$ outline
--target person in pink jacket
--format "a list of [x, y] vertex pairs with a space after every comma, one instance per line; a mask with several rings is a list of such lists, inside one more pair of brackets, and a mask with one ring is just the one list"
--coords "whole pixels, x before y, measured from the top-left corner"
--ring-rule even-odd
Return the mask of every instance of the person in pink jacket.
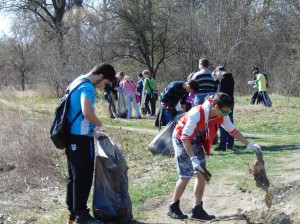
[[129, 76], [125, 76], [123, 80], [120, 83], [120, 88], [121, 86], [124, 91], [125, 89], [125, 98], [128, 111], [127, 117], [128, 119], [132, 119], [132, 107], [131, 103], [132, 101], [136, 112], [136, 117], [140, 119], [141, 119], [141, 116], [136, 99], [135, 92], [136, 94], [136, 86], [135, 84]]
[[192, 108], [183, 116], [179, 120], [173, 132], [173, 144], [179, 178], [176, 184], [171, 205], [169, 207], [168, 215], [175, 219], [186, 219], [188, 216], [182, 213], [180, 209], [180, 199], [188, 183], [193, 176], [196, 175], [194, 190], [194, 205], [192, 209], [192, 218], [202, 220], [211, 220], [216, 217], [213, 215], [208, 215], [203, 206], [202, 198], [204, 193], [206, 169], [205, 153], [209, 156], [213, 140], [216, 134], [214, 125], [219, 124], [235, 138], [247, 146], [247, 149], [258, 152], [260, 149], [260, 145], [249, 143], [247, 139], [242, 135], [232, 123], [228, 115], [231, 111], [234, 105], [234, 99], [225, 93], [216, 93], [214, 97], [207, 100], [201, 105], [196, 106]]

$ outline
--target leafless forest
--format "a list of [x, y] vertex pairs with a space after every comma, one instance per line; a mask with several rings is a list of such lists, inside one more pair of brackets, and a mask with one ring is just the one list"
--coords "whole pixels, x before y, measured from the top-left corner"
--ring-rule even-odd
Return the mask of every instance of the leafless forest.
[[102, 62], [108, 62], [114, 65], [118, 71], [123, 71], [135, 78], [142, 69], [149, 69], [158, 82], [161, 90], [170, 80], [183, 80], [192, 72], [197, 70], [199, 58], [206, 57], [211, 61], [211, 70], [218, 65], [224, 65], [226, 69], [234, 74], [237, 94], [246, 94], [253, 91], [246, 85], [246, 81], [252, 78], [250, 70], [252, 66], [257, 65], [264, 71], [268, 73], [271, 92], [289, 96], [300, 96], [300, 63], [299, 59], [300, 43], [300, 0], [137, 0], [2, 0], [0, 4], [0, 11], [11, 19], [12, 25], [10, 35], [1, 35], [0, 42], [0, 85], [1, 90], [10, 89], [22, 90], [37, 89], [46, 89], [55, 94], [60, 94], [71, 80], [81, 73], [87, 72], [96, 64]]

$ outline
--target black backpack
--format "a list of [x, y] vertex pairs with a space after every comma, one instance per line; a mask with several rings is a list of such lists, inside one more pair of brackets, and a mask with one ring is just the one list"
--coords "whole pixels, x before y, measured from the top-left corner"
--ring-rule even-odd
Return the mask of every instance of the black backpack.
[[70, 89], [71, 84], [67, 89], [65, 95], [63, 96], [55, 110], [54, 118], [52, 124], [50, 131], [50, 137], [56, 148], [61, 149], [65, 149], [67, 145], [67, 138], [70, 128], [73, 123], [78, 117], [82, 112], [82, 110], [81, 109], [69, 125], [67, 122], [67, 113], [69, 108], [70, 96], [73, 91], [81, 84], [85, 82], [90, 82], [88, 79], [84, 78], [77, 80], [75, 85], [72, 86], [72, 89]]

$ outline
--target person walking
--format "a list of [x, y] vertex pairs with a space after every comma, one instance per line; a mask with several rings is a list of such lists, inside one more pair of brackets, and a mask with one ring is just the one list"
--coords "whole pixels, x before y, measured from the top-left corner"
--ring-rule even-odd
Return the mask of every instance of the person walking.
[[96, 223], [100, 223], [93, 218], [89, 213], [89, 209], [87, 203], [92, 184], [94, 169], [94, 159], [95, 155], [94, 151], [94, 140], [93, 135], [97, 138], [103, 134], [100, 130], [102, 123], [94, 112], [96, 100], [95, 88], [103, 88], [107, 83], [112, 82], [115, 77], [115, 71], [114, 67], [106, 63], [96, 65], [89, 73], [80, 76], [71, 83], [70, 86], [78, 80], [81, 79], [85, 79], [88, 81], [81, 84], [70, 94], [70, 103], [67, 118], [69, 124], [72, 123], [68, 136], [68, 141], [66, 149], [68, 173], [67, 182], [66, 202], [69, 212], [67, 223], [72, 223], [75, 221], [76, 224]]
[[[145, 70], [142, 72], [144, 79], [143, 84], [143, 88], [145, 92], [145, 99], [144, 104], [146, 111], [146, 116], [155, 116], [156, 114], [156, 100], [152, 98], [152, 91], [156, 91], [156, 82], [154, 78], [152, 78], [150, 73], [149, 70]], [[149, 106], [149, 102], [150, 102], [151, 108], [151, 110]]]
[[194, 200], [191, 217], [195, 219], [204, 220], [211, 220], [216, 217], [213, 215], [209, 215], [204, 209], [202, 200], [205, 186], [206, 164], [205, 153], [209, 156], [212, 143], [215, 134], [215, 124], [220, 124], [235, 138], [247, 146], [247, 149], [258, 152], [260, 149], [260, 145], [249, 143], [247, 139], [240, 133], [232, 123], [228, 115], [233, 107], [234, 105], [234, 99], [225, 93], [216, 93], [213, 98], [206, 100], [203, 105], [199, 105], [194, 107], [188, 112], [180, 118], [174, 130], [172, 139], [175, 153], [175, 157], [177, 168], [179, 175], [174, 191], [172, 200], [167, 213], [172, 219], [186, 219], [188, 216], [183, 213], [180, 208], [180, 199], [185, 190], [188, 183], [193, 176], [196, 175], [194, 187]]
[[272, 103], [268, 95], [267, 90], [267, 81], [265, 75], [261, 73], [259, 73], [259, 68], [255, 66], [252, 68], [252, 72], [254, 76], [255, 74], [256, 79], [252, 81], [249, 81], [248, 84], [253, 85], [251, 84], [258, 83], [258, 88], [260, 100], [263, 102], [264, 106], [269, 107], [273, 106], [272, 105]]
[[203, 58], [199, 60], [199, 68], [200, 70], [193, 75], [192, 78], [192, 79], [197, 81], [199, 85], [199, 89], [195, 94], [195, 98], [193, 104], [193, 106], [196, 106], [202, 104], [205, 100], [206, 97], [215, 93], [216, 91], [216, 87], [215, 82], [212, 76], [212, 71], [208, 69], [209, 65], [209, 60], [205, 58]]
[[[222, 92], [227, 94], [234, 99], [234, 86], [235, 84], [234, 79], [231, 73], [226, 72], [225, 68], [222, 66], [217, 66], [214, 72], [216, 74], [218, 81], [218, 85], [217, 92]], [[233, 150], [234, 140], [234, 139], [221, 125], [220, 128], [220, 140], [219, 147], [218, 147], [213, 150], [218, 151], [226, 151], [226, 149], [230, 149]], [[231, 111], [228, 115], [229, 117], [231, 122], [234, 123], [233, 118], [233, 110], [234, 108], [232, 107]]]

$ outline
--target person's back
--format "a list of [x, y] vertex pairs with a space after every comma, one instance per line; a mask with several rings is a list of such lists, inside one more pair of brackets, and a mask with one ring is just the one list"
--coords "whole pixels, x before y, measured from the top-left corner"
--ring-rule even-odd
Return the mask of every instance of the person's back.
[[207, 69], [202, 69], [194, 74], [192, 79], [197, 81], [199, 84], [199, 89], [198, 93], [206, 93], [215, 92], [215, 82], [213, 78], [212, 77], [212, 71]]
[[216, 85], [214, 80], [212, 76], [212, 71], [208, 70], [209, 63], [208, 59], [204, 58], [203, 58], [199, 60], [199, 67], [200, 71], [196, 72], [192, 77], [192, 79], [197, 81], [199, 85], [199, 90], [196, 92], [195, 97], [193, 104], [193, 106], [199, 105], [203, 103], [208, 95], [211, 95], [215, 93], [216, 89]]
[[[150, 73], [148, 70], [144, 70], [142, 74], [143, 74], [144, 79], [143, 83], [143, 87], [145, 94], [145, 98], [144, 103], [145, 109], [147, 113], [146, 116], [154, 116], [156, 115], [155, 110], [156, 112], [156, 103], [155, 99], [152, 98], [152, 91], [156, 90], [156, 83], [155, 79], [151, 77]], [[149, 104], [150, 101], [151, 106], [151, 110], [150, 108], [148, 104]]]
[[222, 92], [227, 94], [233, 98], [234, 98], [234, 83], [235, 85], [234, 79], [231, 73], [224, 73], [222, 77], [219, 81], [218, 89], [217, 92]]

